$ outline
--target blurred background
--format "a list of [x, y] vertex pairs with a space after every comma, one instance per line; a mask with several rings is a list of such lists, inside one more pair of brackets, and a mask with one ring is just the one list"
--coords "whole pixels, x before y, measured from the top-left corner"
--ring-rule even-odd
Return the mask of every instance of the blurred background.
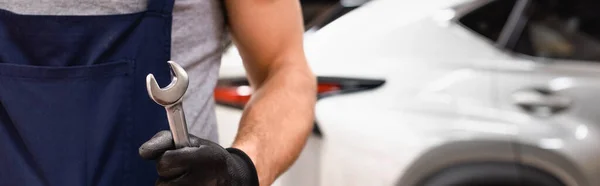
[[[600, 15], [600, 2], [589, 0], [335, 0], [302, 0], [306, 28], [305, 47], [310, 64], [319, 80], [315, 128], [299, 160], [276, 182], [275, 186], [341, 186], [390, 185], [411, 186], [482, 185], [514, 186], [518, 185], [579, 186], [600, 186], [600, 97]], [[233, 141], [244, 104], [252, 94], [239, 56], [235, 48], [230, 46], [223, 57], [219, 83], [215, 91], [215, 98], [219, 105], [217, 111], [221, 144], [227, 147]]]

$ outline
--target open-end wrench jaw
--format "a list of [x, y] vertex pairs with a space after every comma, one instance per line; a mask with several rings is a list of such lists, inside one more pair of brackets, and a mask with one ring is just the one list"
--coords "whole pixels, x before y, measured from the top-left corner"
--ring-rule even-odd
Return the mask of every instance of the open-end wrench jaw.
[[169, 106], [180, 102], [188, 87], [189, 83], [188, 75], [182, 67], [172, 61], [168, 61], [174, 75], [170, 84], [164, 88], [160, 88], [153, 74], [148, 74], [146, 78], [147, 90], [149, 95], [154, 101], [160, 105], [165, 106]]

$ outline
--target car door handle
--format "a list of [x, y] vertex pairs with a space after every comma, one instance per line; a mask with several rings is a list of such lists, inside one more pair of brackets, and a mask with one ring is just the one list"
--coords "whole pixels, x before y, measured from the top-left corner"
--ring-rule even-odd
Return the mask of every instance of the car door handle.
[[563, 95], [559, 95], [552, 91], [544, 89], [531, 89], [527, 90], [523, 90], [516, 92], [512, 95], [513, 100], [515, 104], [525, 111], [531, 114], [541, 116], [549, 116], [563, 111], [570, 107], [572, 103], [572, 99]]

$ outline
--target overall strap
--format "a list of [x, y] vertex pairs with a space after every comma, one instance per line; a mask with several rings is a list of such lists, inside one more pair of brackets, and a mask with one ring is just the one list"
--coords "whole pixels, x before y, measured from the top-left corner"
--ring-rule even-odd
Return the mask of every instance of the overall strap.
[[171, 14], [173, 9], [174, 3], [175, 0], [148, 0], [148, 5], [147, 10], [151, 12], [154, 12], [166, 14]]

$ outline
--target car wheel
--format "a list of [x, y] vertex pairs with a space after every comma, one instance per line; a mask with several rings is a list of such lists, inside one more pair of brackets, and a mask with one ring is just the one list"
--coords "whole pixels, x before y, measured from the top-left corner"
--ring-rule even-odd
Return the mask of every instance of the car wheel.
[[507, 163], [480, 163], [476, 164], [472, 164], [455, 166], [441, 171], [433, 175], [421, 182], [420, 186], [529, 186], [533, 185], [546, 186], [565, 186], [562, 182], [553, 176], [538, 169], [517, 164]]

